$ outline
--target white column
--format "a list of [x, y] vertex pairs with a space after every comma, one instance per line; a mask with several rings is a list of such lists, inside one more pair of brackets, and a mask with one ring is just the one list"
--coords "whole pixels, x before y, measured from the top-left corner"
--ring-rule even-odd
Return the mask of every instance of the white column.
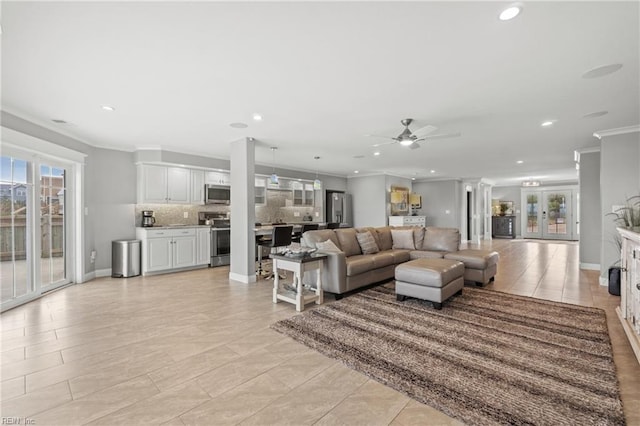
[[231, 191], [231, 250], [229, 279], [246, 283], [256, 282], [255, 267], [255, 235], [254, 231], [255, 223], [255, 141], [251, 138], [245, 138], [231, 143], [231, 159], [230, 163]]

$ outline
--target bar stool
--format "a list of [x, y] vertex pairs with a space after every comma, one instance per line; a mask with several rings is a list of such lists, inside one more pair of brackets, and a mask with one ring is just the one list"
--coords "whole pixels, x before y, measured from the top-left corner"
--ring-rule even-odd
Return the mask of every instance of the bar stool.
[[308, 224], [303, 224], [301, 230], [298, 232], [294, 233], [292, 238], [292, 242], [296, 242], [300, 244], [302, 236], [305, 232], [313, 230], [318, 230], [319, 228], [319, 224], [315, 223], [310, 223]]
[[[282, 226], [273, 226], [270, 239], [265, 239], [256, 243], [259, 255], [259, 274], [262, 274], [262, 247], [268, 247], [271, 249], [271, 253], [277, 252], [278, 248], [289, 246], [292, 242], [292, 237], [293, 225], [286, 225]], [[265, 277], [265, 279], [270, 279], [274, 277], [275, 271], [272, 270], [270, 274]]]

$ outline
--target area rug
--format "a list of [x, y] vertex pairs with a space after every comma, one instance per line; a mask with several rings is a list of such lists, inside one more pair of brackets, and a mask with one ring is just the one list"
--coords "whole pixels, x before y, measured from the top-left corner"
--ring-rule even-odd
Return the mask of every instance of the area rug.
[[428, 302], [411, 299], [401, 302], [396, 301], [393, 282], [305, 312], [274, 324], [272, 328], [382, 383], [470, 425], [616, 425], [625, 424], [604, 311], [596, 309], [507, 294], [490, 290], [465, 287], [462, 295], [452, 298], [439, 312]]

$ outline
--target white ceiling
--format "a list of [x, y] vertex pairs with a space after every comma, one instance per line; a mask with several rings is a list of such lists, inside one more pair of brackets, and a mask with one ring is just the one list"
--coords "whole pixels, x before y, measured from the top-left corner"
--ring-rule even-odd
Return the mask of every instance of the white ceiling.
[[[230, 142], [246, 136], [257, 139], [256, 162], [273, 165], [271, 146], [279, 147], [274, 159], [278, 166], [344, 175], [380, 173], [422, 178], [487, 178], [499, 184], [517, 184], [526, 177], [547, 181], [576, 180], [573, 150], [597, 145], [593, 131], [636, 125], [640, 121], [639, 56], [639, 2], [527, 2], [521, 15], [505, 23], [496, 18], [507, 2], [285, 2], [281, 3], [55, 2], [2, 2], [2, 108], [6, 111], [56, 128], [93, 145], [128, 150], [149, 146], [228, 159]], [[414, 118], [413, 131], [429, 123], [438, 127], [438, 133], [461, 132], [461, 137], [423, 142], [420, 149], [412, 150], [396, 145], [380, 146], [381, 155], [374, 158], [372, 144], [385, 141], [366, 134], [399, 135], [401, 118]], [[620, 71], [600, 78], [586, 80], [580, 76], [591, 68], [614, 63], [624, 64]], [[610, 114], [586, 120], [582, 115], [605, 109]], [[540, 122], [549, 119], [558, 120], [554, 126], [542, 129]], [[232, 122], [248, 123], [247, 129], [230, 128]], [[256, 111], [264, 116], [262, 123], [251, 120]], [[114, 106], [115, 112], [102, 111], [101, 104]], [[53, 124], [51, 118], [69, 121], [66, 125]]]

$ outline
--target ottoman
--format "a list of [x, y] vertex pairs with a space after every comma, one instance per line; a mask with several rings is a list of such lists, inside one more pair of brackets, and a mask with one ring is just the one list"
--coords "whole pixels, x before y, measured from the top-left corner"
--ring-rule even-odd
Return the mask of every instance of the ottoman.
[[498, 253], [494, 251], [473, 249], [466, 249], [455, 252], [447, 253], [443, 258], [463, 262], [465, 267], [464, 278], [467, 281], [471, 281], [475, 282], [477, 286], [482, 286], [493, 280], [497, 270], [497, 264], [499, 257]]
[[397, 301], [402, 301], [408, 296], [432, 302], [435, 309], [442, 309], [442, 303], [455, 294], [461, 293], [464, 286], [464, 263], [454, 260], [421, 258], [398, 265], [395, 270], [396, 291]]

